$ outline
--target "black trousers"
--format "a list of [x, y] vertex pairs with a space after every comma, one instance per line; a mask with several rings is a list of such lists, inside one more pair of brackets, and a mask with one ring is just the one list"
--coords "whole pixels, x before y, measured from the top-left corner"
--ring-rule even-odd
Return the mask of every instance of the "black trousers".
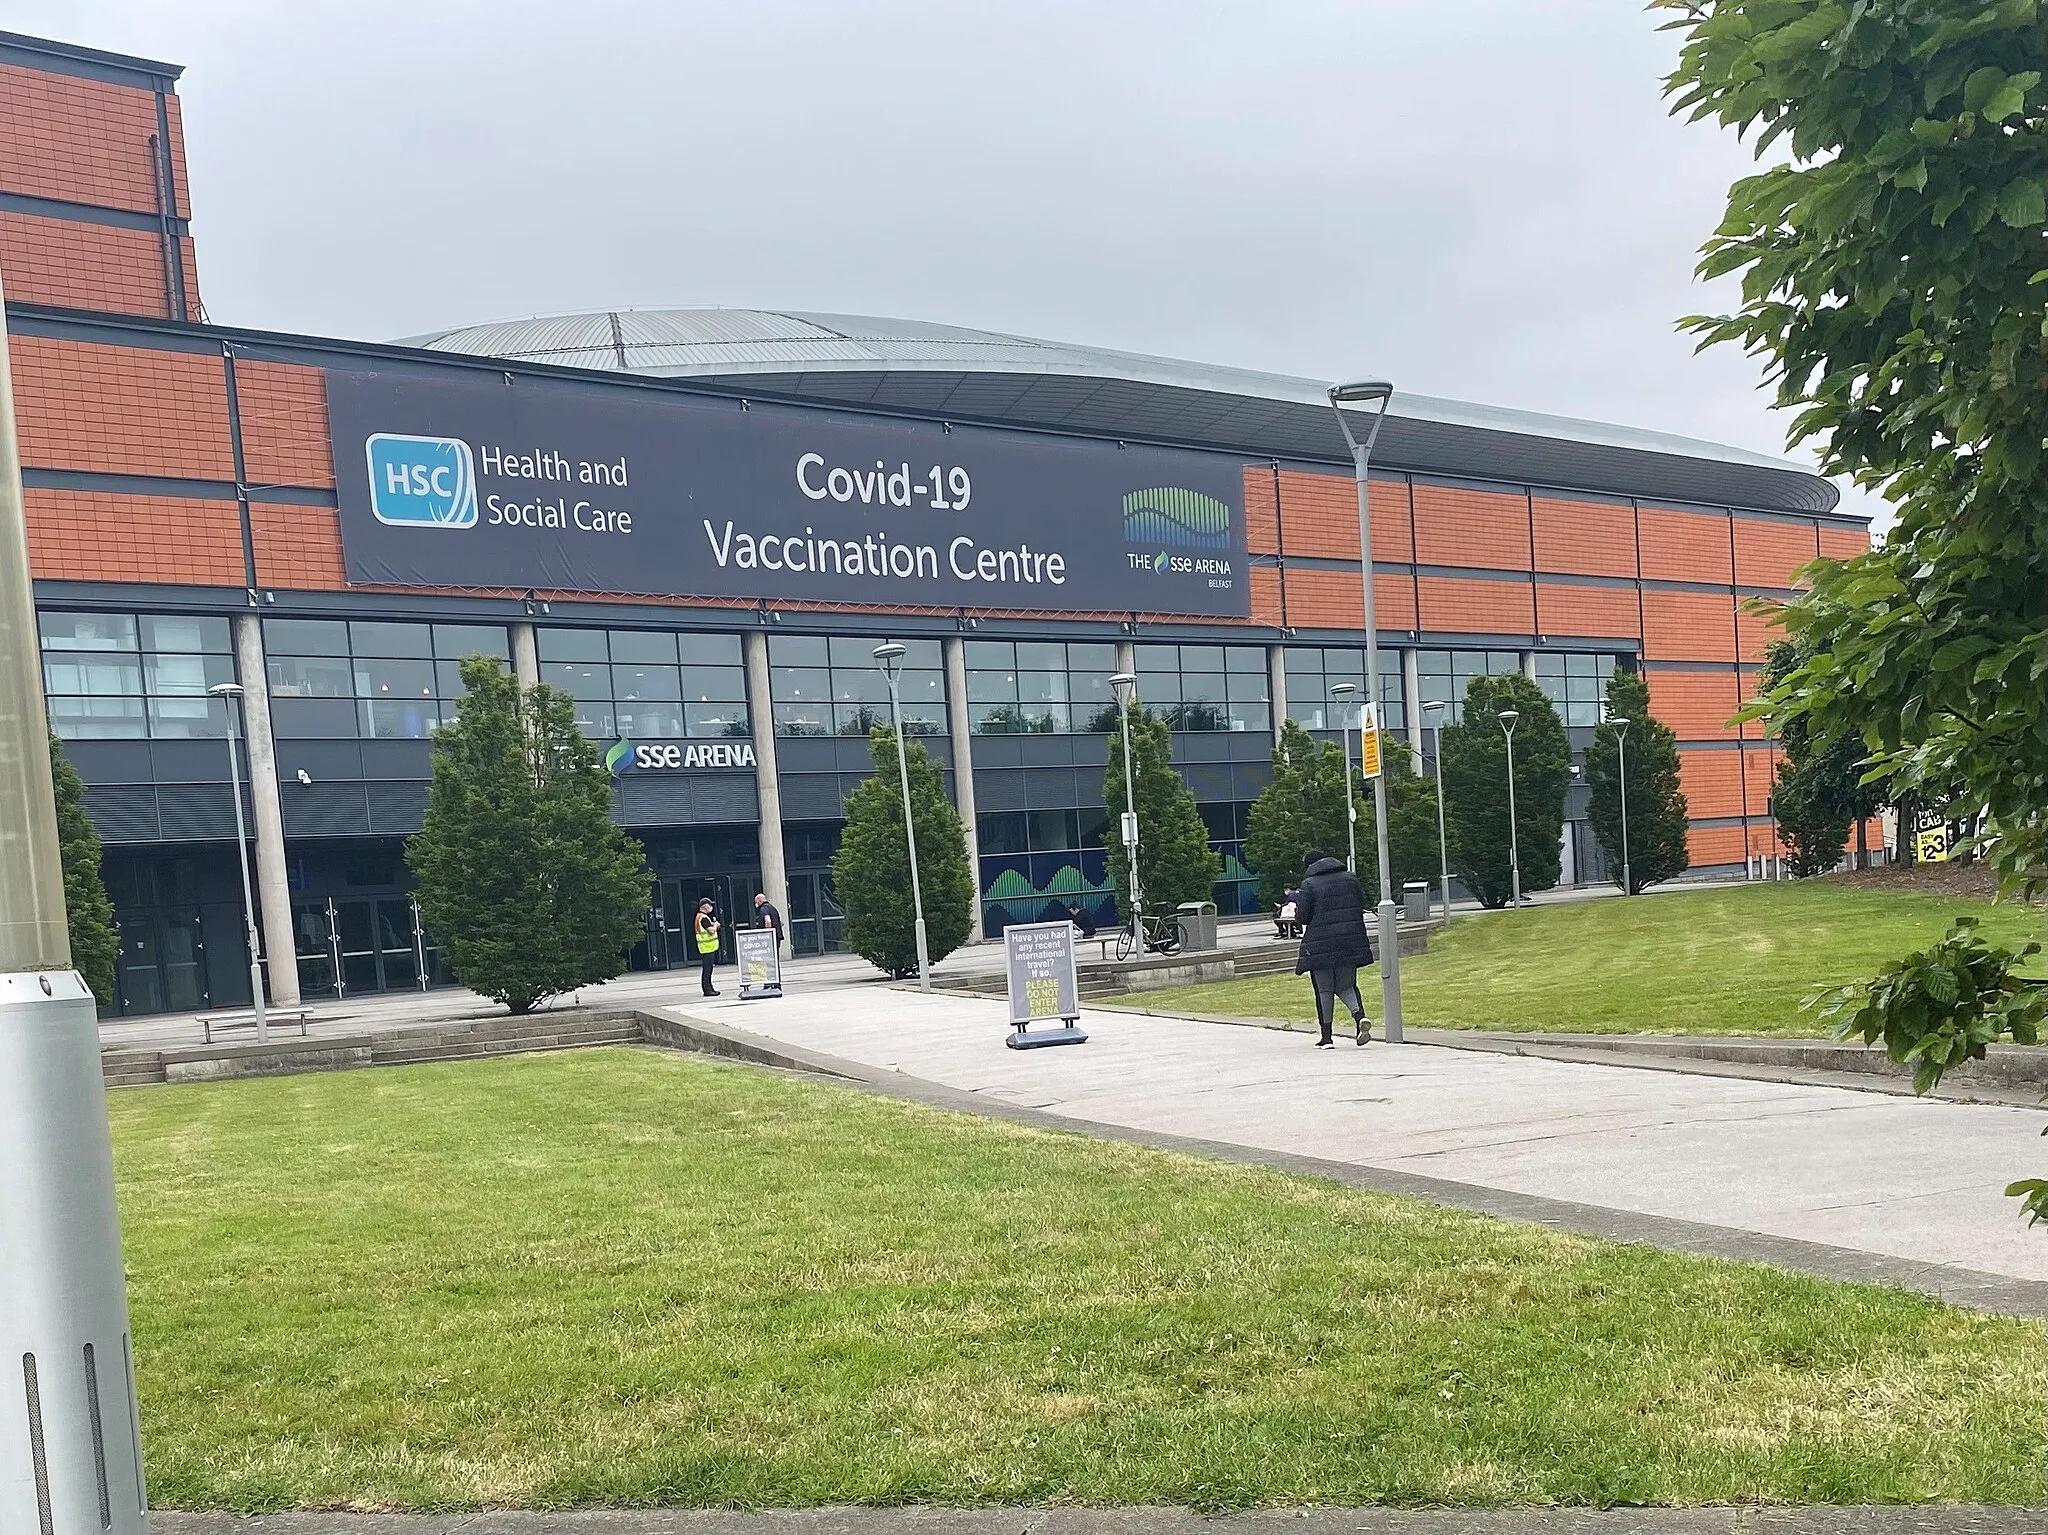
[[1316, 1003], [1318, 1026], [1323, 1039], [1331, 1039], [1335, 1000], [1342, 999], [1355, 1019], [1362, 1017], [1364, 1011], [1357, 985], [1357, 971], [1355, 967], [1340, 967], [1331, 969], [1317, 969], [1310, 972]]
[[716, 958], [716, 951], [711, 951], [700, 955], [702, 992], [707, 996], [714, 994], [712, 974]]

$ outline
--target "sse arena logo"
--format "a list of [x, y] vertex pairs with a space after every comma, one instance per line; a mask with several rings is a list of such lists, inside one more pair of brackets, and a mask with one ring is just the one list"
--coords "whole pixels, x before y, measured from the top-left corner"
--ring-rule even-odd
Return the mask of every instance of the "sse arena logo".
[[[1234, 581], [1228, 554], [1231, 548], [1231, 509], [1226, 502], [1191, 489], [1176, 486], [1151, 488], [1128, 493], [1121, 500], [1126, 543], [1154, 546], [1154, 552], [1128, 552], [1125, 557], [1130, 570], [1156, 574], [1205, 576], [1211, 589], [1229, 589]], [[1214, 554], [1191, 554], [1178, 552], [1187, 549], [1220, 551]]]
[[468, 442], [457, 439], [376, 433], [366, 439], [372, 510], [378, 521], [394, 526], [466, 529], [478, 524], [478, 509], [473, 458]]

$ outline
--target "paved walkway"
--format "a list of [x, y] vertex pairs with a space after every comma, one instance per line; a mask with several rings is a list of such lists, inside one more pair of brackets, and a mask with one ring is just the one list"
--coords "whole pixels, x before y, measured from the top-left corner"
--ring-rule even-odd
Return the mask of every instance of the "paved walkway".
[[210, 1514], [153, 1513], [156, 1535], [2037, 1535], [2048, 1526], [2048, 1511], [2020, 1508], [1934, 1506], [1746, 1509], [1482, 1510], [1292, 1509], [1210, 1517], [1172, 1508], [1010, 1508], [848, 1507], [785, 1511], [645, 1510], [404, 1515], [335, 1513], [282, 1514], [246, 1519]]
[[2033, 1288], [2048, 1279], [2048, 1236], [2027, 1229], [2000, 1191], [2008, 1178], [2042, 1160], [2040, 1110], [1926, 1101], [1844, 1089], [1410, 1046], [1314, 1050], [1309, 1035], [1104, 1010], [1083, 1017], [1091, 1042], [1078, 1047], [1009, 1051], [1004, 1003], [868, 985], [808, 989], [795, 983], [784, 999], [746, 1003], [729, 997], [675, 1004], [670, 1012], [967, 1094], [971, 1100], [1118, 1130], [1232, 1145], [1333, 1164], [1797, 1242], [1954, 1272], [1962, 1292], [1991, 1275]]

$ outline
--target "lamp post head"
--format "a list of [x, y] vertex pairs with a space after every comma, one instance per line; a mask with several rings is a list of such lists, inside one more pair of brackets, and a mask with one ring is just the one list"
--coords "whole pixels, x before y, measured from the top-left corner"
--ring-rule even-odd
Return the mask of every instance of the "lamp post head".
[[1498, 711], [1497, 717], [1501, 723], [1504, 731], [1511, 735], [1514, 728], [1519, 718], [1519, 711], [1512, 708], [1506, 708]]
[[1377, 401], [1389, 398], [1394, 391], [1394, 386], [1388, 381], [1377, 379], [1355, 379], [1330, 385], [1327, 394], [1333, 405]]
[[899, 642], [889, 641], [874, 648], [872, 654], [885, 677], [893, 681], [908, 648]]
[[1109, 682], [1118, 700], [1120, 708], [1128, 709], [1131, 695], [1138, 682], [1137, 676], [1132, 673], [1116, 673], [1109, 678]]
[[209, 694], [222, 697], [241, 697], [245, 689], [237, 682], [223, 682], [210, 686], [207, 690]]
[[1357, 691], [1357, 685], [1347, 682], [1337, 682], [1329, 685], [1328, 691], [1332, 696], [1341, 697], [1347, 696]]
[[1422, 707], [1425, 712], [1433, 712], [1439, 715], [1448, 708], [1448, 702], [1441, 700], [1423, 701]]
[[1607, 723], [1613, 726], [1618, 733], [1625, 733], [1631, 722], [1628, 717], [1613, 716], [1608, 719]]

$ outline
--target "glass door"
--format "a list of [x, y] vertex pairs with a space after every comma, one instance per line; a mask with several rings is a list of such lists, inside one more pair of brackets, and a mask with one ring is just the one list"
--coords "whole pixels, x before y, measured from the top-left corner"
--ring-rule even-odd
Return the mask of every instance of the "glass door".
[[118, 921], [119, 948], [117, 985], [119, 1010], [124, 1014], [161, 1012], [166, 1010], [160, 965], [156, 915], [152, 912], [122, 914]]
[[376, 992], [379, 988], [377, 936], [374, 903], [368, 900], [353, 900], [335, 903], [335, 919], [339, 942], [341, 975], [344, 993]]
[[375, 902], [377, 939], [379, 952], [380, 986], [386, 990], [416, 989], [420, 981], [419, 956], [416, 945], [414, 906], [409, 897], [379, 899]]
[[161, 919], [161, 951], [166, 1007], [172, 1011], [193, 1011], [209, 1005], [209, 993], [205, 982], [203, 930], [197, 909], [172, 909], [164, 912]]

